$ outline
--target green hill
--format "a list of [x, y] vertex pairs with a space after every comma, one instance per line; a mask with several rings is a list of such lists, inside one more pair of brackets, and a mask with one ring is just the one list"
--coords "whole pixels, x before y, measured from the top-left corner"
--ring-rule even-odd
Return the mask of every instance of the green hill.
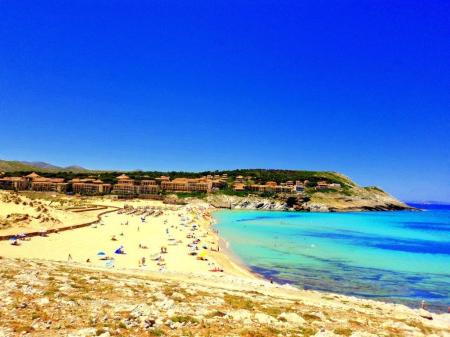
[[50, 164], [43, 162], [34, 162], [18, 161], [14, 161], [0, 160], [0, 172], [33, 172], [31, 171], [40, 172], [51, 172], [55, 173], [60, 172], [89, 172], [89, 170], [83, 168], [78, 166], [61, 167]]

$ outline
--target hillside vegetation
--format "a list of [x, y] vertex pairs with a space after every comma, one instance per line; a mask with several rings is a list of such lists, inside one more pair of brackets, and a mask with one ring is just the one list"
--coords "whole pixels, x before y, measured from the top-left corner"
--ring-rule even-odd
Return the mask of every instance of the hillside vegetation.
[[0, 160], [0, 172], [4, 172], [9, 176], [20, 176], [35, 172], [47, 177], [58, 176], [66, 179], [81, 178], [93, 175], [106, 182], [112, 183], [116, 182], [116, 177], [124, 172], [132, 178], [137, 180], [148, 179], [153, 179], [163, 175], [168, 176], [172, 179], [183, 177], [192, 178], [196, 178], [208, 175], [218, 175], [227, 174], [230, 181], [232, 181], [238, 176], [251, 177], [256, 182], [264, 183], [268, 181], [274, 181], [278, 183], [285, 182], [289, 180], [294, 181], [298, 180], [302, 181], [307, 180], [314, 184], [321, 180], [325, 180], [331, 183], [338, 183], [344, 186], [351, 187], [356, 185], [351, 179], [337, 172], [321, 171], [295, 170], [265, 169], [247, 169], [225, 170], [216, 170], [195, 172], [179, 171], [148, 171], [138, 170], [134, 171], [90, 170], [78, 166], [60, 167], [51, 164], [40, 162], [29, 162]]
[[36, 172], [42, 172], [40, 173], [49, 172], [55, 173], [62, 172], [73, 172], [77, 173], [84, 172], [91, 172], [86, 169], [79, 166], [75, 166], [61, 167], [53, 165], [48, 163], [42, 162], [34, 162], [18, 161], [14, 161], [0, 160], [0, 172], [17, 173], [22, 173], [29, 172], [27, 173]]

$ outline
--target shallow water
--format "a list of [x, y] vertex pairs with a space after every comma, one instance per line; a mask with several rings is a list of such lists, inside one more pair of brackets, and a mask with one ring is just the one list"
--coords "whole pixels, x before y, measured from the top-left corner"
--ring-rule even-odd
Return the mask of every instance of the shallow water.
[[450, 210], [429, 210], [421, 212], [404, 211], [400, 212], [317, 213], [307, 213], [252, 211], [219, 211], [214, 214], [218, 222], [216, 226], [223, 238], [228, 241], [230, 250], [253, 270], [280, 283], [293, 283], [303, 288], [327, 291], [406, 304], [413, 307], [418, 307], [421, 300], [426, 300], [430, 310], [446, 312], [450, 302]]

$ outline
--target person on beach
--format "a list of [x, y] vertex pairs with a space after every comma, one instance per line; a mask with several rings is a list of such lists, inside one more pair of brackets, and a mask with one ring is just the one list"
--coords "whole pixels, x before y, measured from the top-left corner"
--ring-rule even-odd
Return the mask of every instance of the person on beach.
[[118, 254], [122, 255], [126, 254], [124, 250], [124, 248], [125, 247], [121, 246], [117, 249], [116, 249], [115, 253]]
[[427, 304], [425, 300], [422, 300], [421, 303], [421, 308], [425, 310], [427, 309]]
[[68, 255], [68, 261], [71, 261], [72, 259], [72, 257], [70, 253]]

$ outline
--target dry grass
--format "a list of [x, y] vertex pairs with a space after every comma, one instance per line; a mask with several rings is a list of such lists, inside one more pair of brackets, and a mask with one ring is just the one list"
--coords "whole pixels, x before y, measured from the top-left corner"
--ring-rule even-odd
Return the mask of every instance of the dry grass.
[[[325, 300], [326, 305], [308, 303], [307, 298], [281, 299], [273, 295], [252, 291], [211, 288], [190, 283], [155, 280], [143, 276], [133, 276], [110, 272], [103, 272], [43, 262], [32, 262], [4, 259], [0, 262], [0, 320], [2, 327], [9, 329], [16, 335], [26, 332], [41, 336], [66, 335], [88, 327], [94, 329], [94, 334], [99, 335], [107, 331], [113, 336], [243, 336], [251, 337], [294, 336], [314, 336], [320, 327], [342, 336], [348, 336], [357, 331], [364, 331], [376, 334], [380, 332], [390, 336], [403, 336], [406, 332], [400, 327], [381, 327], [386, 317], [377, 311], [365, 309], [367, 303], [356, 304], [349, 299], [351, 308], [344, 309], [341, 304], [342, 298]], [[398, 319], [389, 311], [390, 319], [418, 329], [426, 336], [438, 332], [420, 319]], [[299, 326], [279, 317], [283, 313], [295, 313], [307, 321]], [[272, 321], [260, 323], [256, 318], [257, 312], [272, 316]], [[161, 303], [170, 303], [170, 309], [161, 307]], [[234, 314], [244, 314], [244, 319], [235, 318]], [[44, 297], [48, 298], [49, 303], [39, 304]], [[140, 308], [144, 314], [135, 314], [136, 307]], [[151, 318], [152, 324], [146, 324], [147, 318]], [[160, 323], [154, 323], [161, 317]], [[337, 305], [333, 307], [334, 300]], [[238, 313], [242, 309], [246, 311]]]
[[249, 299], [245, 297], [241, 296], [233, 295], [229, 294], [225, 294], [224, 297], [225, 304], [230, 307], [234, 309], [239, 309], [252, 310], [255, 306], [253, 302]]

